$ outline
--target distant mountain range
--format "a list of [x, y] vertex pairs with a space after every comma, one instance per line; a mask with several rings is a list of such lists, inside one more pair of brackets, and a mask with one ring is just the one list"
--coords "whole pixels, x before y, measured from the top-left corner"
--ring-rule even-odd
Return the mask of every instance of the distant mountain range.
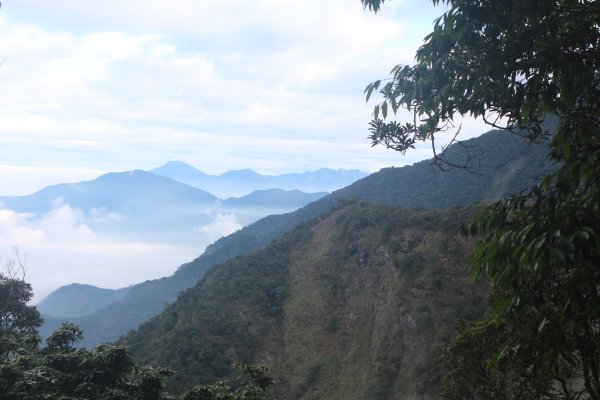
[[287, 190], [297, 190], [305, 192], [331, 192], [346, 186], [368, 175], [368, 173], [357, 170], [335, 170], [324, 168], [313, 171], [276, 175], [262, 175], [252, 170], [248, 169], [229, 171], [217, 176], [207, 174], [185, 163], [178, 161], [169, 161], [165, 165], [148, 171], [156, 174], [168, 177], [174, 180], [202, 189], [222, 198], [243, 196], [257, 190], [276, 188]]
[[[27, 196], [0, 196], [0, 207], [10, 218], [1, 220], [0, 241], [9, 245], [18, 245], [31, 255], [28, 276], [34, 288], [36, 303], [57, 287], [74, 282], [114, 288], [170, 274], [184, 261], [192, 259], [216, 240], [268, 215], [287, 213], [325, 196], [327, 192], [306, 193], [297, 189], [257, 188], [244, 196], [221, 198], [201, 189], [146, 171], [132, 171], [108, 173], [90, 181], [53, 185]], [[346, 171], [333, 172], [344, 183]], [[222, 185], [234, 185], [230, 179]], [[235, 176], [240, 174], [232, 173], [224, 176]], [[49, 269], [55, 272], [47, 276]]]
[[[189, 263], [183, 265], [171, 276], [134, 285], [124, 298], [87, 316], [72, 319], [83, 328], [87, 338], [86, 344], [91, 345], [113, 340], [162, 310], [165, 305], [176, 300], [179, 292], [194, 285], [213, 266], [240, 255], [249, 254], [262, 248], [292, 229], [297, 225], [326, 214], [341, 201], [358, 198], [381, 204], [398, 205], [414, 209], [422, 208], [437, 209], [492, 201], [536, 184], [541, 178], [555, 167], [546, 158], [547, 149], [545, 145], [529, 146], [519, 137], [495, 130], [465, 143], [470, 148], [477, 148], [482, 155], [471, 161], [477, 163], [477, 175], [460, 169], [443, 172], [434, 170], [427, 160], [411, 166], [384, 169], [291, 213], [268, 216], [210, 245], [201, 256]], [[48, 319], [42, 333], [48, 333], [59, 324], [60, 319]], [[461, 146], [454, 146], [447, 153], [449, 157], [464, 157]]]
[[158, 175], [137, 170], [135, 171], [119, 172], [104, 174], [93, 180], [75, 183], [67, 183], [49, 186], [29, 196], [0, 197], [0, 200], [4, 206], [19, 212], [31, 212], [42, 214], [46, 213], [60, 203], [66, 203], [83, 210], [107, 210], [113, 212], [122, 212], [128, 214], [143, 214], [149, 210], [155, 210], [165, 207], [174, 202], [182, 207], [213, 204], [220, 199], [207, 192]]
[[211, 223], [217, 214], [224, 213], [234, 215], [237, 222], [243, 226], [267, 215], [289, 212], [325, 196], [328, 192], [307, 193], [296, 190], [286, 190], [275, 188], [264, 190], [257, 190], [239, 198], [230, 198], [223, 200], [206, 191], [154, 173], [138, 170], [105, 174], [91, 181], [53, 185], [27, 196], [10, 196], [0, 197], [0, 207], [32, 215], [31, 222], [41, 221], [52, 211], [64, 206], [80, 211], [85, 225], [95, 232], [103, 233], [125, 239], [131, 238], [161, 242], [193, 242], [198, 235], [197, 228]]

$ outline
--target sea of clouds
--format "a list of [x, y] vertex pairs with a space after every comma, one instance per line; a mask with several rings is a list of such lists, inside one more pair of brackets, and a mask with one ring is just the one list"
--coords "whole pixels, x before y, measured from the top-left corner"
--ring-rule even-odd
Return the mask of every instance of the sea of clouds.
[[63, 285], [76, 282], [108, 288], [120, 288], [146, 280], [171, 275], [182, 263], [190, 261], [201, 254], [205, 247], [219, 238], [234, 232], [243, 226], [234, 214], [211, 213], [207, 224], [197, 226], [188, 236], [189, 240], [183, 241], [178, 238], [169, 239], [167, 234], [159, 241], [136, 240], [136, 237], [127, 238], [95, 230], [93, 226], [99, 222], [120, 221], [127, 216], [95, 209], [88, 212], [57, 201], [52, 209], [41, 217], [28, 213], [20, 213], [7, 209], [0, 209], [0, 255], [5, 262], [15, 258], [15, 247], [26, 265], [26, 280], [32, 284], [35, 293], [34, 302], [38, 302], [53, 290]]

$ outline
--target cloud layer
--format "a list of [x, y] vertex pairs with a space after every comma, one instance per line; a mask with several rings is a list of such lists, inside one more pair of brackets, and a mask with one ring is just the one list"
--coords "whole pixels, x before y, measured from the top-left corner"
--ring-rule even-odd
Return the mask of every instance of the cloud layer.
[[156, 167], [168, 160], [180, 159], [210, 173], [249, 167], [265, 173], [292, 172], [325, 167], [376, 170], [384, 166], [408, 164], [424, 156], [416, 153], [408, 160], [382, 149], [371, 149], [366, 139], [371, 105], [365, 105], [362, 91], [368, 82], [385, 76], [395, 63], [411, 63], [413, 53], [441, 10], [407, 1], [391, 2], [378, 16], [363, 10], [358, 0], [255, 1], [237, 0], [217, 2], [179, 0], [170, 2], [132, 0], [95, 2], [21, 0], [4, 4], [0, 17], [0, 58], [4, 61], [0, 69], [0, 117], [4, 131], [0, 137], [0, 157], [5, 165], [102, 170], [109, 171]]
[[[431, 28], [433, 19], [443, 12], [426, 1], [399, 0], [389, 1], [378, 16], [363, 10], [359, 0], [238, 0], [216, 1], [178, 0], [169, 1], [137, 0], [76, 1], [72, 0], [3, 0], [0, 15], [0, 124], [0, 182], [3, 195], [28, 194], [49, 184], [89, 179], [104, 172], [154, 168], [169, 160], [181, 160], [211, 174], [244, 167], [270, 174], [311, 170], [324, 167], [375, 171], [384, 166], [409, 164], [430, 156], [430, 149], [419, 148], [406, 158], [380, 148], [371, 148], [367, 140], [367, 125], [373, 104], [364, 104], [363, 89], [371, 81], [386, 77], [393, 64], [412, 63], [413, 54]], [[180, 264], [199, 255], [203, 248], [150, 244], [133, 240], [120, 243], [93, 230], [90, 219], [117, 217], [103, 214], [90, 215], [66, 204], [59, 204], [42, 219], [34, 221], [30, 215], [0, 210], [0, 254], [7, 254], [16, 243], [28, 254], [28, 274], [39, 297], [59, 285], [76, 281], [114, 287], [169, 274]], [[232, 215], [214, 214], [208, 224], [195, 229], [205, 244], [240, 227]], [[467, 124], [462, 132], [469, 137], [484, 132], [480, 124]]]
[[149, 279], [158, 278], [172, 274], [178, 266], [199, 256], [206, 246], [222, 236], [229, 234], [243, 227], [234, 214], [209, 213], [209, 222], [196, 228], [189, 236], [187, 241], [181, 241], [179, 237], [160, 237], [161, 241], [151, 243], [132, 239], [128, 240], [92, 230], [92, 226], [98, 221], [117, 220], [121, 216], [95, 209], [88, 213], [64, 203], [57, 201], [51, 211], [39, 218], [34, 218], [31, 214], [19, 213], [6, 209], [0, 209], [0, 253], [3, 259], [10, 259], [16, 245], [27, 258], [26, 267], [27, 279], [33, 286], [35, 294], [34, 302], [38, 301], [60, 286], [75, 282], [92, 284], [100, 287], [115, 288], [123, 287]]

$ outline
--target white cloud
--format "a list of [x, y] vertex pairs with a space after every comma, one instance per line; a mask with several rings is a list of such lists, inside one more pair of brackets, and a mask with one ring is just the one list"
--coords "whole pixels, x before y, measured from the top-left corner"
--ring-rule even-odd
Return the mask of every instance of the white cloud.
[[242, 228], [243, 226], [238, 220], [238, 218], [233, 214], [226, 214], [216, 213], [211, 223], [198, 226], [195, 231], [199, 233], [207, 245], [215, 241], [221, 237], [226, 236]]
[[39, 228], [45, 233], [47, 238], [52, 241], [67, 241], [71, 243], [83, 243], [97, 240], [96, 236], [85, 222], [84, 213], [79, 209], [73, 208], [68, 204], [61, 204], [62, 200], [54, 203], [55, 207], [47, 214], [42, 218], [39, 224]]
[[[368, 82], [385, 77], [395, 63], [409, 63], [439, 10], [433, 11], [428, 3], [399, 0], [388, 3], [377, 16], [362, 9], [359, 0], [235, 0], [221, 1], [175, 0], [114, 0], [96, 1], [52, 0], [3, 1], [0, 17], [0, 118], [2, 129], [0, 136], [0, 184], [4, 189], [0, 195], [29, 193], [50, 184], [87, 180], [108, 171], [155, 168], [168, 160], [183, 160], [211, 174], [239, 168], [253, 168], [263, 173], [298, 172], [322, 167], [376, 170], [384, 166], [409, 164], [432, 155], [420, 148], [407, 158], [381, 148], [371, 148], [366, 138], [372, 104], [365, 105], [362, 91]], [[94, 231], [95, 223], [119, 222], [123, 216], [99, 209], [86, 213], [61, 203], [40, 221], [29, 215], [0, 210], [0, 245], [9, 248], [16, 244], [30, 254], [31, 276], [39, 293], [80, 278], [113, 287], [164, 275], [201, 253], [201, 249], [149, 245], [138, 242], [117, 243]], [[215, 214], [211, 223], [199, 228], [196, 233], [211, 239], [238, 229], [241, 223], [232, 215]], [[468, 136], [485, 131], [480, 124], [467, 123], [463, 132]]]
[[[101, 219], [110, 221], [119, 220], [120, 216], [102, 210], [92, 209], [89, 219], [83, 211], [57, 200], [54, 208], [40, 219], [34, 218], [31, 214], [19, 213], [6, 209], [0, 209], [0, 254], [4, 259], [12, 257], [12, 248], [17, 245], [23, 253], [27, 255], [27, 280], [33, 285], [36, 302], [60, 286], [75, 282], [86, 283], [104, 287], [116, 288], [123, 287], [146, 280], [170, 275], [179, 265], [196, 257], [201, 253], [202, 247], [164, 243], [127, 242], [93, 232], [87, 223]], [[225, 230], [227, 224], [215, 224], [214, 228]], [[214, 236], [208, 229], [203, 234], [210, 240]]]
[[58, 197], [52, 202], [53, 208], [41, 217], [0, 208], [0, 258], [10, 258], [14, 246], [18, 246], [27, 257], [27, 279], [33, 286], [35, 294], [34, 301], [38, 301], [60, 286], [75, 282], [113, 288], [123, 287], [149, 279], [155, 279], [172, 274], [178, 266], [199, 256], [207, 245], [242, 228], [243, 224], [236, 215], [229, 213], [220, 213], [208, 207], [205, 211], [211, 222], [198, 226], [184, 239], [170, 235], [174, 232], [160, 232], [152, 243], [133, 238], [124, 240], [122, 232], [94, 231], [91, 227], [97, 223], [110, 225], [122, 222], [126, 217], [103, 208], [94, 208], [86, 212], [71, 206]]
[[125, 219], [124, 215], [119, 213], [108, 211], [105, 206], [100, 208], [91, 208], [89, 211], [89, 217], [92, 221], [97, 222], [112, 223], [117, 222], [121, 222]]
[[24, 213], [22, 214], [6, 209], [0, 209], [0, 240], [5, 245], [13, 246], [18, 244], [29, 245], [35, 245], [42, 244], [47, 242], [47, 234], [41, 229], [28, 226], [28, 222], [32, 216]]
[[[384, 165], [415, 162], [416, 157], [403, 161], [396, 153], [373, 151], [365, 140], [371, 105], [365, 106], [362, 91], [367, 82], [385, 76], [396, 62], [408, 63], [439, 11], [407, 1], [391, 2], [377, 16], [362, 9], [359, 1], [243, 1], [211, 2], [180, 0], [168, 2], [134, 0], [95, 2], [21, 0], [4, 5], [0, 18], [0, 56], [5, 62], [0, 68], [0, 115], [4, 134], [0, 136], [0, 157], [9, 165], [118, 170], [155, 167], [170, 159], [183, 159], [211, 173], [240, 168], [280, 168], [261, 172], [272, 173], [345, 166], [355, 160], [353, 167], [373, 171]], [[316, 158], [308, 143], [322, 143], [328, 150], [326, 157]], [[291, 140], [297, 143], [309, 140], [297, 149], [282, 145]], [[332, 149], [326, 143], [338, 143]]]

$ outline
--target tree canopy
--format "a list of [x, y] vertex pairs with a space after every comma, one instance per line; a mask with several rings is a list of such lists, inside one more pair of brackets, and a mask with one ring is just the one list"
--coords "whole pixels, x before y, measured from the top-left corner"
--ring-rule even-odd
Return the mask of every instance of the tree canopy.
[[[510, 364], [527, 372], [528, 376], [555, 387], [562, 381], [564, 390], [552, 393], [552, 397], [600, 399], [600, 40], [600, 0], [432, 0], [433, 4], [446, 3], [447, 11], [435, 21], [433, 29], [417, 52], [414, 66], [398, 65], [392, 69], [390, 79], [372, 82], [365, 90], [367, 100], [377, 91], [383, 100], [376, 105], [370, 125], [370, 141], [404, 153], [420, 141], [431, 142], [435, 153], [434, 162], [443, 167], [452, 166], [436, 148], [435, 142], [444, 132], [453, 131], [453, 139], [460, 127], [454, 125], [458, 115], [482, 118], [487, 124], [524, 136], [532, 142], [550, 139], [549, 157], [560, 164], [559, 169], [547, 176], [538, 186], [489, 206], [463, 230], [480, 239], [470, 259], [473, 273], [490, 279], [494, 293], [490, 301], [493, 320], [499, 329], [509, 329], [512, 334], [487, 341], [487, 351], [479, 354], [489, 368], [501, 370]], [[495, 398], [486, 391], [472, 388], [456, 398]], [[401, 109], [409, 110], [411, 117], [401, 122], [387, 120]], [[463, 335], [479, 341], [481, 327], [463, 328]], [[377, 12], [385, 0], [361, 0], [364, 6]], [[449, 354], [462, 358], [467, 347], [456, 345]]]
[[28, 304], [32, 297], [32, 290], [30, 284], [21, 279], [13, 278], [0, 273], [0, 334], [5, 332], [22, 333], [33, 333], [42, 323], [41, 316], [35, 307]]
[[[543, 136], [542, 121], [549, 115], [566, 117], [575, 110], [582, 115], [594, 110], [598, 94], [599, 42], [598, 21], [600, 13], [600, 4], [596, 1], [487, 0], [483, 1], [463, 0], [432, 0], [433, 4], [446, 3], [450, 8], [435, 21], [434, 28], [417, 52], [414, 65], [397, 65], [392, 69], [390, 79], [375, 81], [366, 88], [367, 99], [378, 89], [384, 100], [375, 107], [371, 130], [372, 143], [380, 143], [404, 152], [418, 141], [435, 140], [437, 134], [450, 128], [456, 116], [465, 115], [482, 118], [491, 125], [521, 132], [535, 142]], [[413, 117], [403, 124], [394, 121], [384, 122], [390, 112], [396, 113], [401, 107], [410, 111]], [[365, 6], [377, 11], [385, 0], [361, 0]]]
[[0, 274], [0, 400], [37, 399], [80, 399], [167, 400], [217, 399], [238, 400], [265, 400], [269, 398], [267, 390], [273, 383], [265, 366], [237, 365], [241, 377], [230, 386], [225, 381], [209, 385], [198, 386], [178, 397], [173, 396], [165, 391], [165, 379], [173, 373], [163, 368], [144, 367], [137, 365], [125, 347], [105, 344], [93, 349], [79, 348], [76, 344], [83, 339], [83, 332], [73, 323], [65, 323], [48, 337], [45, 346], [41, 347], [41, 337], [36, 333], [42, 319], [34, 306], [26, 305], [32, 295], [31, 286], [22, 279]]

